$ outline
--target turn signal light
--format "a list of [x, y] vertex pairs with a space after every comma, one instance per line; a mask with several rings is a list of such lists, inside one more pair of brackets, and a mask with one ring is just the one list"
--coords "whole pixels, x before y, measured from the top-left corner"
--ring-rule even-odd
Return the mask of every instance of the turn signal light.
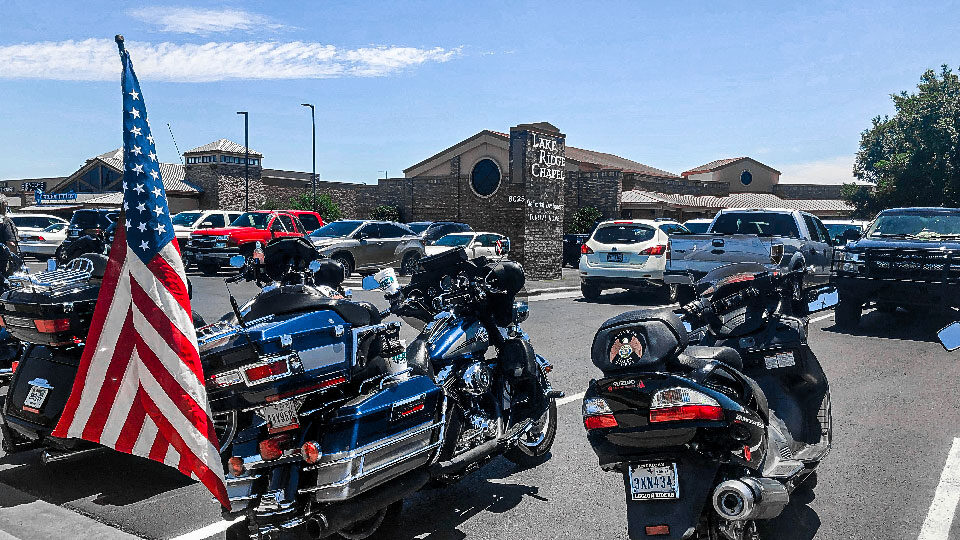
[[67, 331], [70, 327], [70, 319], [57, 319], [47, 320], [39, 319], [33, 321], [38, 332], [45, 333], [54, 333]]
[[11, 372], [14, 373], [17, 371], [20, 361], [13, 361], [11, 365]]
[[234, 456], [228, 459], [228, 465], [230, 470], [234, 476], [239, 476], [243, 474], [245, 470], [245, 465], [242, 457]]
[[581, 254], [592, 254], [595, 252], [585, 243], [581, 245]]
[[658, 525], [654, 526], [645, 526], [645, 532], [647, 536], [665, 536], [670, 534], [670, 530], [668, 525]]
[[288, 367], [286, 357], [279, 360], [265, 364], [249, 368], [245, 370], [246, 377], [251, 384], [255, 383], [262, 380], [279, 376], [288, 373]]
[[585, 398], [582, 407], [583, 420], [585, 428], [588, 430], [617, 427], [618, 423], [611, 410], [607, 402], [601, 398]]
[[657, 246], [652, 246], [643, 250], [638, 254], [642, 255], [647, 255], [658, 256], [664, 254], [666, 250], [666, 245], [655, 245]]
[[319, 444], [314, 441], [308, 441], [301, 446], [301, 455], [305, 462], [309, 464], [313, 464], [317, 462], [321, 455], [321, 450]]

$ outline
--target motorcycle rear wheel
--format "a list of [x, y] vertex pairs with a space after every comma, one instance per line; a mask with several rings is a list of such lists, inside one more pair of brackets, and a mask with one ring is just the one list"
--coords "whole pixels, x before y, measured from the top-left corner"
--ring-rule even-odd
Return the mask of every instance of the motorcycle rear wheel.
[[551, 399], [547, 411], [538, 419], [527, 433], [522, 436], [517, 445], [505, 452], [504, 457], [523, 468], [530, 468], [540, 465], [549, 458], [549, 454], [555, 439], [557, 427], [557, 405], [555, 399]]
[[387, 538], [392, 537], [399, 520], [402, 509], [403, 500], [394, 503], [387, 507], [383, 508], [372, 516], [364, 520], [354, 523], [349, 527], [338, 532], [337, 537], [347, 540], [370, 540], [378, 538]]

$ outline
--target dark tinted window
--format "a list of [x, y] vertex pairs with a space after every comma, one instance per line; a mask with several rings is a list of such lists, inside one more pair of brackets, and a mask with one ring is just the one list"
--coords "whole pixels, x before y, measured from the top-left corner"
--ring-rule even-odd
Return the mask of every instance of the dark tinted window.
[[300, 214], [298, 217], [303, 226], [304, 226], [305, 230], [310, 231], [314, 230], [320, 227], [320, 223], [318, 219], [315, 215], [311, 214]]
[[221, 214], [212, 214], [204, 218], [200, 225], [203, 226], [216, 228], [223, 227], [226, 225], [225, 217]]
[[650, 240], [655, 236], [655, 229], [647, 225], [639, 224], [615, 224], [601, 227], [596, 230], [593, 237], [595, 241], [606, 244], [623, 244], [638, 243]]
[[828, 240], [822, 237], [821, 236], [820, 232], [811, 216], [807, 215], [803, 215], [803, 218], [811, 238], [816, 241], [825, 242]]
[[684, 224], [684, 227], [692, 233], [696, 234], [700, 234], [704, 233], [708, 230], [710, 223], [708, 222], [699, 222], [689, 223], [689, 222]]
[[379, 224], [371, 223], [364, 226], [361, 231], [366, 238], [379, 238], [381, 237], [379, 228]]
[[279, 216], [279, 217], [282, 222], [284, 227], [287, 232], [294, 232], [297, 230], [294, 225], [292, 217], [288, 215], [284, 214]]
[[683, 226], [678, 224], [667, 224], [660, 227], [663, 232], [669, 235], [674, 234], [686, 234], [691, 232]]
[[250, 212], [242, 214], [230, 224], [234, 226], [245, 227], [251, 227], [263, 230], [266, 229], [269, 222], [270, 214], [259, 212]]
[[279, 217], [272, 220], [270, 227], [270, 231], [285, 232], [285, 228], [282, 221]]
[[476, 193], [481, 196], [488, 196], [493, 194], [499, 186], [501, 178], [500, 170], [496, 163], [490, 159], [482, 159], [474, 165], [471, 175], [471, 186]]
[[406, 224], [414, 233], [418, 235], [422, 233], [430, 226], [430, 222], [420, 222], [416, 223], [412, 223]]
[[112, 222], [105, 213], [89, 210], [79, 210], [75, 212], [71, 221], [71, 227], [80, 229], [95, 228], [106, 228]]
[[397, 238], [411, 233], [405, 230], [397, 225], [388, 223], [384, 223], [379, 225], [380, 235], [383, 238]]
[[789, 237], [799, 238], [800, 234], [796, 223], [791, 215], [780, 213], [744, 212], [730, 212], [721, 214], [716, 219], [712, 229], [712, 233], [727, 234], [742, 234]]
[[343, 237], [349, 235], [355, 231], [363, 223], [360, 221], [336, 221], [328, 224], [312, 232], [309, 236], [318, 237], [324, 237], [328, 238]]

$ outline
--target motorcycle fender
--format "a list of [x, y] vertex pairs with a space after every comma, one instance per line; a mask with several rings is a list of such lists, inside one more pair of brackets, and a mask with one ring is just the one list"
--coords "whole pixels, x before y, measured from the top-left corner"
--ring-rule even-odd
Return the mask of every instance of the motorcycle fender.
[[703, 511], [713, 511], [707, 506], [719, 467], [719, 462], [691, 456], [678, 456], [664, 459], [661, 461], [676, 461], [679, 487], [679, 498], [674, 500], [649, 500], [635, 501], [631, 499], [628, 470], [624, 470], [623, 474], [627, 511], [628, 535], [631, 540], [648, 539], [652, 537], [646, 534], [646, 526], [669, 526], [669, 534], [654, 536], [659, 540], [685, 539], [692, 537]]

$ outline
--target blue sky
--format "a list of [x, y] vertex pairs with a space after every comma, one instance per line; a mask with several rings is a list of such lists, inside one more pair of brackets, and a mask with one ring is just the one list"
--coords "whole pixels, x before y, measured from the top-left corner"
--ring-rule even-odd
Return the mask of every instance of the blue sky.
[[243, 143], [242, 109], [250, 111], [251, 147], [263, 153], [266, 167], [310, 171], [309, 111], [298, 104], [309, 101], [317, 105], [317, 167], [322, 179], [370, 182], [387, 171], [391, 175], [484, 128], [505, 131], [514, 124], [548, 120], [566, 133], [569, 145], [613, 153], [677, 173], [713, 159], [748, 155], [783, 171], [782, 181], [838, 182], [848, 180], [860, 134], [874, 116], [893, 112], [888, 94], [914, 88], [924, 69], [960, 65], [957, 48], [960, 24], [955, 3], [868, 2], [837, 7], [833, 3], [659, 2], [299, 2], [160, 3], [0, 1], [0, 148], [0, 179], [66, 175], [87, 158], [120, 146], [119, 60], [111, 36], [124, 33], [141, 81], [161, 160], [173, 163], [179, 159], [165, 124], [170, 123], [181, 151], [224, 137]]

